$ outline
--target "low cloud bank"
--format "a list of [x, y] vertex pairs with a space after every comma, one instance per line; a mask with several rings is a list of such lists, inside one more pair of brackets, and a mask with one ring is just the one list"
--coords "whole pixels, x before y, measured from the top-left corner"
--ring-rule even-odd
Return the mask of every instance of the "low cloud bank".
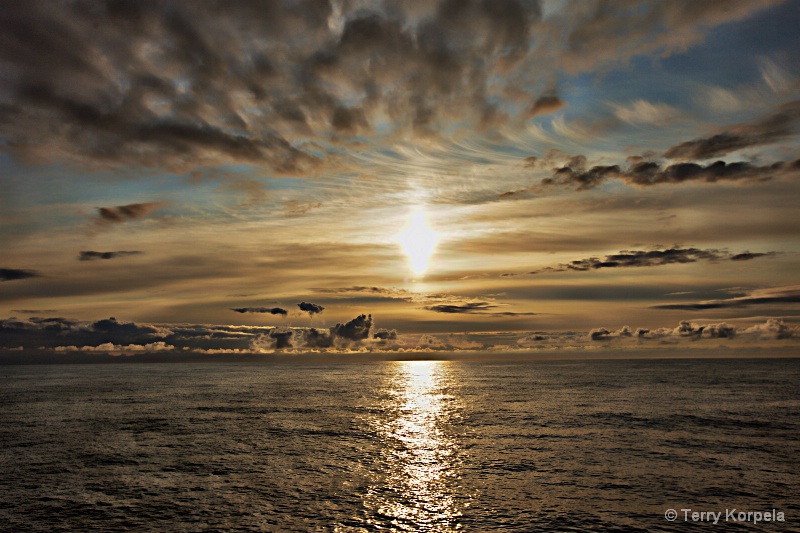
[[603, 327], [590, 330], [588, 338], [592, 341], [607, 341], [627, 338], [643, 340], [656, 339], [670, 339], [674, 340], [687, 339], [695, 340], [704, 339], [732, 339], [738, 336], [761, 339], [780, 340], [792, 338], [798, 333], [798, 328], [785, 324], [783, 320], [770, 317], [765, 323], [753, 325], [748, 327], [738, 327], [724, 322], [703, 324], [682, 320], [675, 328], [658, 328], [654, 329], [640, 328], [634, 330], [627, 325], [614, 332]]
[[648, 328], [624, 326], [618, 329], [599, 327], [588, 331], [532, 332], [526, 331], [425, 334], [401, 334], [395, 329], [375, 328], [372, 315], [362, 315], [327, 328], [173, 324], [148, 324], [120, 321], [112, 317], [92, 322], [58, 318], [0, 319], [0, 354], [31, 352], [44, 352], [68, 357], [72, 354], [144, 355], [169, 360], [179, 354], [235, 354], [252, 356], [262, 354], [302, 355], [307, 353], [336, 354], [359, 353], [391, 354], [445, 352], [500, 354], [504, 353], [571, 352], [612, 348], [616, 350], [668, 347], [716, 347], [722, 345], [731, 347], [796, 346], [800, 338], [800, 327], [779, 318], [769, 318], [762, 322], [737, 325], [721, 322], [704, 323], [684, 320], [671, 327]]

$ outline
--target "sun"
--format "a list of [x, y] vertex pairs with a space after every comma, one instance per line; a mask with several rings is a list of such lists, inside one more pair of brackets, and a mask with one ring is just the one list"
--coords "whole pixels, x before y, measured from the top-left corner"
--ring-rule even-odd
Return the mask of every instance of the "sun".
[[430, 259], [434, 252], [439, 240], [439, 236], [430, 226], [427, 215], [424, 209], [420, 207], [414, 207], [409, 213], [404, 228], [397, 236], [397, 240], [408, 258], [410, 267], [415, 276], [423, 276], [427, 269]]

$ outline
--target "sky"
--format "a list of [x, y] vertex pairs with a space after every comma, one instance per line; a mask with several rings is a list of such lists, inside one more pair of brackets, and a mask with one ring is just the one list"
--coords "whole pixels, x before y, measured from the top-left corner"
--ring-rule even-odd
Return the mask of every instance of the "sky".
[[217, 353], [376, 351], [588, 349], [730, 347], [797, 349], [800, 335], [800, 141], [800, 2], [758, 1], [351, 1], [63, 1], [2, 2], [0, 13], [0, 349], [119, 353], [198, 351]]

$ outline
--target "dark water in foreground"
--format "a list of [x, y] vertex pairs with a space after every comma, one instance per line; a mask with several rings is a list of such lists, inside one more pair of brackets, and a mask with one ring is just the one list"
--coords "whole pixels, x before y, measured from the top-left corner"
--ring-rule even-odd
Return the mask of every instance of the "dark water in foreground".
[[[800, 531], [800, 359], [776, 360], [707, 360], [530, 362], [501, 364], [466, 362], [406, 362], [318, 364], [157, 364], [0, 366], [0, 530], [5, 531], [552, 531], [647, 531], [726, 530]], [[785, 522], [735, 523], [724, 512], [781, 511]], [[719, 523], [688, 524], [682, 510], [722, 512]], [[669, 507], [680, 513], [673, 523], [663, 517]]]

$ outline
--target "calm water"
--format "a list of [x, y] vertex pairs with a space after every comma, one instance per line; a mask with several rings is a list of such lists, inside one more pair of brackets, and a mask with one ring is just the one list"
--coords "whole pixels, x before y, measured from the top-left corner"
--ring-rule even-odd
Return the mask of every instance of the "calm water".
[[[666, 509], [724, 512], [719, 524], [694, 524], [707, 530], [800, 531], [800, 359], [788, 360], [709, 360], [532, 362], [500, 364], [468, 362], [407, 362], [316, 364], [140, 364], [0, 367], [0, 530], [5, 531], [475, 531], [685, 531], [693, 528], [682, 515], [672, 524], [663, 517]], [[780, 511], [786, 522], [725, 523], [725, 509], [741, 511]]]

